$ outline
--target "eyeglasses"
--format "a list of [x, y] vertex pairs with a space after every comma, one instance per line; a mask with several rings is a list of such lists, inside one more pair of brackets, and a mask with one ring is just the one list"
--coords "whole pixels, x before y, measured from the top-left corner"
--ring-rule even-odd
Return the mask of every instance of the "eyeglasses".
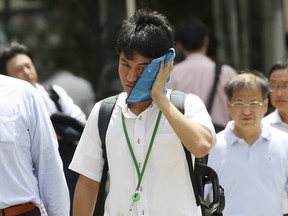
[[233, 109], [236, 110], [244, 110], [245, 108], [246, 107], [250, 109], [251, 110], [255, 110], [263, 106], [263, 103], [258, 101], [254, 101], [249, 103], [246, 103], [238, 101], [230, 104]]
[[280, 85], [279, 85], [271, 83], [269, 85], [269, 91], [271, 92], [275, 92], [279, 90], [286, 91], [288, 91], [288, 82], [285, 83]]

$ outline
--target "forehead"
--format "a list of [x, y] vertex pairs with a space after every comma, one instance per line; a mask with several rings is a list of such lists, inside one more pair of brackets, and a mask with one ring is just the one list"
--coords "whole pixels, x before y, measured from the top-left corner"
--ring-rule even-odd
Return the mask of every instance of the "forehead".
[[8, 68], [10, 66], [15, 66], [26, 63], [32, 63], [32, 60], [27, 55], [23, 54], [18, 54], [12, 58], [11, 58], [7, 63]]
[[271, 82], [282, 81], [288, 81], [288, 70], [286, 69], [279, 69], [272, 72], [269, 78], [270, 83]]
[[140, 64], [145, 64], [149, 63], [152, 59], [151, 58], [147, 58], [136, 52], [133, 53], [133, 55], [129, 56], [129, 59], [122, 51], [120, 54], [120, 60], [123, 61]]
[[242, 88], [244, 89], [240, 89], [234, 90], [234, 91], [231, 98], [231, 101], [243, 101], [258, 100], [262, 100], [262, 97], [261, 90], [256, 88]]

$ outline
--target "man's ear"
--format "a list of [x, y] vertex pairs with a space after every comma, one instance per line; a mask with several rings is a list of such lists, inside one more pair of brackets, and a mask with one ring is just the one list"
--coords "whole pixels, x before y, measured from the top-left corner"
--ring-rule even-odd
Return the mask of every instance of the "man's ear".
[[228, 113], [231, 108], [232, 107], [228, 104], [230, 104], [229, 101], [230, 100], [226, 100], [226, 107], [228, 111]]
[[268, 111], [268, 107], [269, 99], [267, 97], [264, 101], [264, 106], [266, 109], [266, 113]]
[[207, 50], [210, 42], [209, 37], [210, 36], [205, 36], [204, 38], [203, 45]]
[[232, 112], [233, 112], [232, 108], [228, 99], [226, 101], [226, 106], [228, 114], [230, 119], [232, 119]]
[[181, 42], [179, 40], [176, 44], [177, 48], [180, 52], [183, 52], [185, 50]]
[[188, 56], [190, 52], [186, 49], [185, 48], [181, 42], [177, 42], [176, 44], [177, 48], [180, 52], [181, 53], [182, 53], [184, 57], [187, 57]]

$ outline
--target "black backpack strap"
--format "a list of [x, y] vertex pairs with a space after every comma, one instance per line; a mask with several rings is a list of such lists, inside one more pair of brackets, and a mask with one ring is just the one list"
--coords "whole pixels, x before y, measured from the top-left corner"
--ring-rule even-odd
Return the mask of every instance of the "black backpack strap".
[[49, 95], [51, 99], [55, 104], [56, 107], [59, 112], [62, 112], [62, 109], [60, 103], [59, 105], [59, 100], [60, 98], [56, 91], [54, 89], [52, 85], [50, 85], [46, 90]]
[[[183, 145], [189, 169], [190, 176], [194, 192], [196, 202], [197, 206], [201, 205], [202, 201], [202, 199], [200, 196], [197, 184], [197, 180], [193, 170], [193, 163], [191, 154], [187, 148]], [[182, 114], [185, 114], [185, 103], [186, 93], [176, 90], [171, 91], [170, 100], [175, 106]]]
[[[208, 161], [208, 155], [200, 158], [195, 158], [195, 166], [193, 169], [193, 163], [191, 154], [187, 148], [183, 144], [183, 146], [187, 161], [191, 180], [195, 198], [197, 206], [201, 205], [202, 216], [205, 216], [205, 213], [208, 212], [214, 215], [213, 211], [218, 213], [217, 214], [221, 215], [225, 205], [224, 189], [219, 185], [218, 176], [216, 172], [210, 167], [206, 165]], [[185, 114], [185, 106], [184, 102], [187, 94], [177, 90], [173, 90], [170, 96], [170, 100], [181, 113]], [[211, 183], [213, 192], [213, 200], [208, 206], [205, 202], [203, 198], [204, 198], [204, 188], [206, 183]], [[220, 187], [220, 192], [218, 191]], [[220, 202], [220, 207], [219, 205]]]
[[215, 95], [217, 90], [217, 85], [218, 85], [221, 73], [222, 64], [218, 63], [216, 63], [215, 68], [215, 75], [214, 82], [212, 88], [210, 92], [210, 94], [208, 102], [207, 109], [208, 113], [211, 113], [213, 104], [214, 102]]
[[95, 215], [99, 216], [104, 215], [104, 208], [106, 196], [105, 192], [105, 188], [107, 179], [108, 169], [109, 169], [106, 151], [106, 134], [112, 113], [116, 103], [118, 95], [116, 96], [112, 96], [103, 100], [100, 106], [98, 120], [98, 126], [99, 134], [102, 144], [102, 149], [104, 161], [104, 165], [103, 169], [102, 176], [99, 188], [96, 205], [95, 209], [94, 214]]
[[118, 95], [114, 96], [112, 96], [107, 98], [102, 101], [99, 111], [98, 121], [98, 125], [99, 135], [102, 143], [103, 155], [105, 159], [106, 157], [106, 134], [107, 130], [110, 120], [111, 116], [117, 100]]

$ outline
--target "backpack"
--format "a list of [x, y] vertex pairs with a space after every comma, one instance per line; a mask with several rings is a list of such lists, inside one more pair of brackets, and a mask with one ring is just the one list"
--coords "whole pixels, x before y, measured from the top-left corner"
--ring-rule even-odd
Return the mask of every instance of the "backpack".
[[[207, 166], [208, 159], [208, 155], [201, 158], [195, 158], [195, 167], [193, 170], [193, 165], [191, 153], [187, 150], [185, 146], [183, 145], [189, 169], [190, 176], [193, 188], [197, 206], [201, 205], [202, 216], [215, 215], [221, 215], [225, 205], [224, 189], [219, 185], [218, 176], [217, 174], [211, 167]], [[104, 99], [100, 107], [98, 121], [98, 126], [99, 134], [102, 144], [104, 163], [103, 171], [98, 193], [98, 195], [94, 215], [99, 216], [104, 215], [104, 207], [106, 196], [105, 190], [108, 173], [108, 164], [106, 152], [106, 144], [105, 142], [106, 134], [109, 123], [118, 95]], [[184, 103], [186, 95], [185, 93], [175, 90], [173, 90], [171, 94], [171, 101], [178, 109], [180, 111], [184, 114]], [[208, 205], [204, 200], [204, 188], [206, 184], [212, 184], [213, 198], [212, 202]]]
[[74, 118], [63, 113], [62, 107], [61, 106], [59, 102], [60, 97], [59, 96], [52, 86], [51, 86], [46, 90], [49, 95], [51, 99], [55, 104], [56, 107], [58, 111], [57, 113], [53, 113], [50, 117], [52, 123], [56, 133], [58, 135], [64, 140], [72, 143], [75, 142], [79, 141], [79, 140], [84, 129], [85, 124]]

